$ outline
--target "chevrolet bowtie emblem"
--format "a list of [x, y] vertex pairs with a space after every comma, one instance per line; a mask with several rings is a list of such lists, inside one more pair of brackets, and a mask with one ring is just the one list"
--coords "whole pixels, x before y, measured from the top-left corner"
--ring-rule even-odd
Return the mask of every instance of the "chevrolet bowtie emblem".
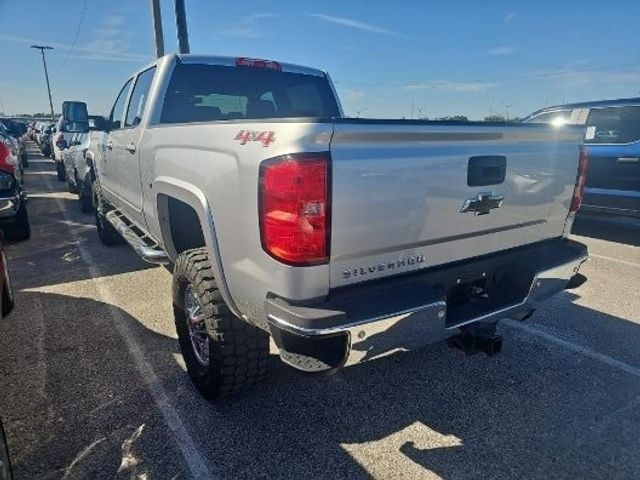
[[504, 199], [503, 195], [493, 192], [481, 192], [475, 197], [466, 199], [459, 213], [473, 212], [476, 215], [482, 215], [489, 214], [492, 209], [499, 208], [501, 207]]

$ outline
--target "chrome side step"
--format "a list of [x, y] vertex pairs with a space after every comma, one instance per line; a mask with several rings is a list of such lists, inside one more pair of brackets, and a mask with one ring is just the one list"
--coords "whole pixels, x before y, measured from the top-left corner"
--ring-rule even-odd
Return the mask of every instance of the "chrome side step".
[[117, 210], [112, 210], [105, 215], [107, 219], [116, 230], [144, 261], [156, 264], [170, 264], [170, 259], [165, 251], [151, 238], [126, 218], [122, 213]]

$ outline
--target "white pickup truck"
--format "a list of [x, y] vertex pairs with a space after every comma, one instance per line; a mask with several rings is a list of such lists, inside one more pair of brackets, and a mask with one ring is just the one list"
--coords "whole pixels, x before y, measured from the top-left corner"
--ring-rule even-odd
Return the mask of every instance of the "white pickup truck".
[[170, 54], [128, 78], [107, 117], [95, 121], [103, 133], [95, 157], [96, 181], [94, 185], [98, 233], [105, 245], [126, 241], [147, 261], [166, 264], [173, 273], [173, 300], [177, 333], [188, 371], [199, 391], [208, 398], [230, 395], [251, 386], [266, 376], [271, 335], [284, 362], [306, 372], [329, 372], [346, 365], [445, 340], [468, 353], [500, 351], [502, 340], [495, 332], [500, 318], [527, 319], [541, 300], [586, 281], [577, 271], [588, 256], [585, 246], [567, 238], [583, 192], [588, 157], [580, 151], [583, 129], [569, 126], [345, 119], [330, 78], [324, 71], [266, 60]]

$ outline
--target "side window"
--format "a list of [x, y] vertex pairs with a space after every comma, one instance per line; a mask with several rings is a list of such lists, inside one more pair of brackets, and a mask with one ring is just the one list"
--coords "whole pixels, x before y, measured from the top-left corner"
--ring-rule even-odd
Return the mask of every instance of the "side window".
[[636, 142], [640, 140], [640, 106], [624, 106], [620, 107], [594, 108], [591, 110], [587, 120], [586, 143], [612, 143], [619, 144]]
[[560, 126], [569, 123], [571, 117], [572, 111], [570, 110], [556, 110], [554, 111], [541, 113], [527, 120], [527, 123], [549, 123]]
[[136, 126], [141, 122], [148, 96], [150, 88], [156, 70], [156, 66], [145, 71], [138, 75], [131, 97], [129, 104], [124, 126], [129, 127]]
[[111, 111], [110, 118], [110, 129], [114, 130], [121, 128], [121, 123], [123, 118], [126, 101], [128, 96], [130, 87], [133, 79], [129, 79], [121, 90], [115, 102]]

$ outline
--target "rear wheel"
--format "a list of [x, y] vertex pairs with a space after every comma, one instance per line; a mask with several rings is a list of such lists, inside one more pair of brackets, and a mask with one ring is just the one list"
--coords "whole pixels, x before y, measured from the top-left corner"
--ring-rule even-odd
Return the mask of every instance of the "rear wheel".
[[123, 244], [124, 240], [107, 219], [106, 215], [109, 211], [111, 209], [104, 199], [101, 191], [99, 182], [96, 180], [93, 187], [94, 195], [96, 228], [97, 226], [98, 235], [102, 243], [109, 246]]
[[26, 201], [22, 200], [14, 220], [11, 224], [4, 227], [5, 236], [8, 240], [19, 241], [30, 239], [31, 234], [30, 224], [26, 205]]
[[88, 213], [92, 212], [94, 208], [93, 201], [94, 203], [93, 184], [90, 172], [85, 177], [84, 181], [78, 181], [78, 193], [80, 205], [83, 212]]
[[269, 357], [269, 337], [266, 332], [233, 315], [224, 302], [217, 287], [207, 250], [202, 248], [185, 251], [180, 254], [175, 264], [173, 275], [173, 297], [175, 322], [182, 354], [189, 374], [196, 387], [203, 396], [209, 399], [225, 397], [247, 390], [265, 378], [267, 373]]
[[56, 162], [57, 181], [65, 181], [66, 177], [65, 167], [63, 163], [61, 162]]

